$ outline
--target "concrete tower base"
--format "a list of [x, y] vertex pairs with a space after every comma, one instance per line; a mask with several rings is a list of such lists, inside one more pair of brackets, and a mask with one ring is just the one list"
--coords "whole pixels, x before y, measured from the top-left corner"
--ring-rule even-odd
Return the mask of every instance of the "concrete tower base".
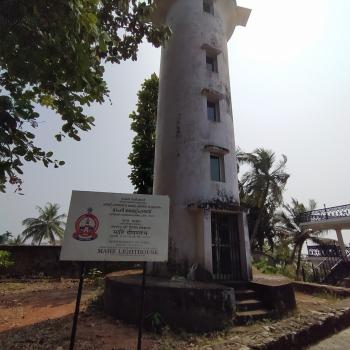
[[[151, 328], [152, 318], [159, 316], [164, 324], [174, 328], [183, 329], [189, 332], [206, 332], [225, 329], [224, 328], [233, 324], [235, 313], [235, 298], [234, 289], [226, 286], [210, 283], [197, 282], [182, 280], [173, 280], [151, 277], [147, 277], [145, 300], [145, 323], [146, 327]], [[104, 299], [105, 311], [112, 316], [118, 319], [134, 324], [138, 323], [139, 315], [139, 305], [142, 275], [118, 276], [106, 276]]]
[[[227, 284], [207, 283], [187, 280], [183, 278], [167, 278], [147, 277], [146, 281], [145, 304], [145, 327], [153, 331], [167, 325], [174, 329], [181, 329], [191, 332], [207, 332], [221, 330], [234, 324], [243, 324], [267, 318], [279, 318], [292, 312], [296, 306], [293, 286], [290, 280], [280, 276], [267, 276], [263, 275], [251, 282], [224, 282]], [[120, 275], [116, 273], [105, 276], [104, 306], [106, 313], [118, 319], [134, 324], [138, 323], [142, 276], [138, 274]]]

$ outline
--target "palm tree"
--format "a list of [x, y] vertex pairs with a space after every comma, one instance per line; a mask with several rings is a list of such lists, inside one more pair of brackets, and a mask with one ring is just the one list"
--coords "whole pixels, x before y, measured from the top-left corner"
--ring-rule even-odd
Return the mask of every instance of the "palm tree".
[[12, 233], [8, 231], [7, 230], [4, 234], [0, 235], [0, 244], [13, 245], [21, 245], [23, 240], [22, 239], [19, 234], [15, 238]]
[[23, 238], [19, 235], [18, 234], [15, 238], [11, 238], [8, 242], [9, 245], [14, 245], [19, 246], [17, 245], [22, 245], [23, 241]]
[[266, 212], [268, 204], [274, 210], [281, 204], [283, 199], [282, 196], [285, 186], [290, 175], [285, 172], [287, 157], [283, 154], [281, 160], [275, 163], [276, 159], [274, 151], [259, 148], [250, 153], [238, 152], [237, 157], [239, 163], [245, 163], [250, 165], [250, 170], [243, 174], [241, 181], [241, 201], [251, 208], [256, 208], [257, 212], [251, 235], [251, 243], [253, 244], [257, 237], [259, 228], [263, 219], [264, 211]]
[[279, 234], [279, 236], [289, 240], [293, 246], [291, 257], [291, 262], [295, 261], [295, 257], [297, 253], [296, 279], [299, 279], [300, 272], [301, 258], [302, 248], [305, 242], [310, 239], [317, 243], [321, 242], [320, 241], [317, 236], [322, 232], [318, 231], [314, 231], [310, 229], [306, 229], [302, 228], [301, 223], [301, 214], [310, 211], [314, 210], [316, 207], [316, 202], [313, 200], [309, 200], [309, 204], [305, 205], [292, 197], [292, 203], [289, 205], [284, 205], [282, 211], [276, 215], [280, 224], [275, 228]]
[[40, 245], [43, 239], [47, 239], [52, 245], [56, 245], [56, 241], [55, 237], [62, 238], [64, 230], [65, 223], [66, 222], [62, 220], [67, 216], [63, 214], [58, 215], [59, 209], [60, 208], [58, 204], [47, 203], [44, 208], [37, 206], [40, 215], [36, 218], [28, 218], [23, 220], [22, 224], [26, 227], [22, 233], [23, 238], [23, 242], [30, 238], [32, 239], [32, 244], [36, 244]]
[[0, 244], [7, 244], [12, 236], [12, 233], [8, 231], [4, 232], [6, 233], [0, 235]]

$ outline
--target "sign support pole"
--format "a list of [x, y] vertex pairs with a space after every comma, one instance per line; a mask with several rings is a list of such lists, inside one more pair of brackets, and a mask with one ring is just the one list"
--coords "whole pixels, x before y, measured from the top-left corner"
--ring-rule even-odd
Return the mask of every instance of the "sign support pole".
[[75, 311], [74, 315], [72, 328], [71, 332], [70, 345], [69, 350], [73, 350], [74, 349], [75, 339], [76, 332], [78, 319], [80, 306], [81, 296], [83, 287], [84, 275], [85, 267], [85, 263], [81, 261], [80, 270], [80, 276], [78, 289], [76, 301]]
[[142, 277], [141, 296], [140, 300], [139, 319], [138, 339], [137, 348], [137, 350], [141, 350], [142, 348], [142, 333], [143, 329], [144, 311], [145, 292], [146, 272], [146, 262], [143, 262], [143, 272]]

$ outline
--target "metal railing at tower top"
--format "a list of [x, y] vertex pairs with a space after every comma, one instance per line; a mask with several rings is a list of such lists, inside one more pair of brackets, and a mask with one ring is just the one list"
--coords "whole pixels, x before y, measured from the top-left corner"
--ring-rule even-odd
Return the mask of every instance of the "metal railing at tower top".
[[328, 220], [333, 219], [350, 217], [350, 204], [345, 205], [314, 210], [312, 211], [306, 212], [300, 215], [300, 222], [302, 223], [313, 222], [319, 222]]

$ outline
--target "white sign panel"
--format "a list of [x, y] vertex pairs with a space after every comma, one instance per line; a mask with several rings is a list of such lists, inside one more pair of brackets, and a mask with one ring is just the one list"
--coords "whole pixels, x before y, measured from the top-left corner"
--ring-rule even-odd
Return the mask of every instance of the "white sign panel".
[[168, 257], [169, 198], [165, 196], [160, 196], [129, 194], [123, 194], [77, 191], [73, 191], [70, 206], [66, 228], [60, 258], [61, 260], [76, 261], [131, 261], [166, 262]]

